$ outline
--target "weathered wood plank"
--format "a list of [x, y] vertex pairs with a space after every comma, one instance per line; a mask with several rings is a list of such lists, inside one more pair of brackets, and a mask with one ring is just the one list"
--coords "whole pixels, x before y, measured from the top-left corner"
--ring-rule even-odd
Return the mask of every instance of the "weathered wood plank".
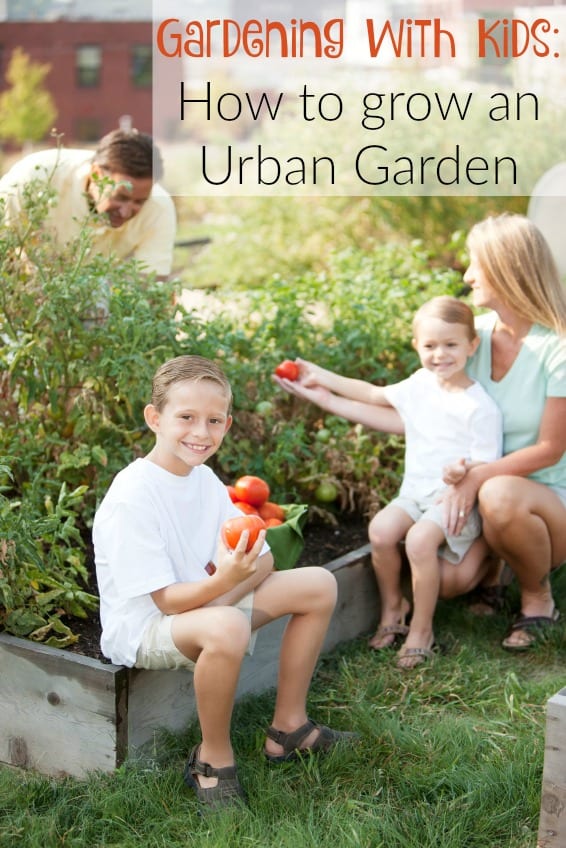
[[379, 597], [370, 557], [370, 545], [368, 544], [360, 548], [330, 562], [326, 567], [335, 575], [338, 585], [338, 599], [336, 609], [328, 630], [324, 645], [324, 651], [328, 652], [341, 642], [348, 641], [373, 630], [379, 617]]
[[566, 688], [547, 701], [547, 711], [541, 806], [537, 848], [564, 848], [566, 844]]
[[[81, 776], [92, 770], [111, 771], [125, 759], [151, 743], [160, 729], [182, 730], [196, 715], [192, 673], [180, 671], [163, 672], [126, 669], [58, 649], [50, 648], [0, 633], [0, 761], [50, 774], [70, 774]], [[338, 583], [338, 603], [324, 645], [324, 651], [329, 651], [339, 643], [356, 637], [374, 627], [379, 611], [377, 591], [369, 556], [369, 546], [365, 546], [328, 564]], [[286, 619], [267, 624], [259, 633], [254, 654], [244, 660], [237, 693], [237, 698], [276, 686], [280, 643]]]
[[127, 749], [127, 726], [123, 719], [126, 712], [126, 671], [122, 668], [33, 643], [5, 634], [0, 634], [0, 760], [10, 764], [33, 769], [52, 775], [71, 774], [81, 776], [95, 769], [111, 770], [123, 760]]

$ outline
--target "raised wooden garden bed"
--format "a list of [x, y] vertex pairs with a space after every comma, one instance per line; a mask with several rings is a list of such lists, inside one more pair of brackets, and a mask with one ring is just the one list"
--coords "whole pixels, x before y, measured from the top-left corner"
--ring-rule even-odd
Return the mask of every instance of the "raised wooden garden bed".
[[[112, 771], [128, 757], [132, 757], [151, 741], [160, 728], [178, 731], [184, 728], [195, 714], [192, 680], [190, 672], [132, 670], [0, 633], [0, 761], [11, 765], [33, 769], [45, 774], [82, 776], [93, 770]], [[325, 565], [336, 576], [338, 584], [338, 603], [323, 649], [328, 652], [338, 644], [370, 631], [377, 619], [378, 597], [369, 554], [369, 544]], [[253, 656], [245, 659], [240, 680], [238, 696], [266, 690], [276, 684], [279, 644], [285, 621], [277, 621], [261, 630]]]
[[550, 699], [547, 704], [545, 751], [538, 839], [536, 848], [564, 848], [566, 844], [566, 687]]

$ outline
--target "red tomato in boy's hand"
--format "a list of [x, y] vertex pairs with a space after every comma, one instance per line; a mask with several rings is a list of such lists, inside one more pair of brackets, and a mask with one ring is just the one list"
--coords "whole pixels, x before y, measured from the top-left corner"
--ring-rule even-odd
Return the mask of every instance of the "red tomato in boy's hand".
[[265, 481], [259, 477], [251, 475], [247, 475], [238, 479], [233, 486], [238, 499], [255, 507], [259, 507], [268, 500], [270, 493], [269, 485]]
[[291, 381], [296, 381], [299, 375], [299, 367], [294, 361], [288, 360], [283, 360], [275, 369], [275, 374], [283, 379], [287, 379]]
[[229, 519], [222, 525], [221, 532], [221, 537], [226, 546], [231, 550], [235, 549], [244, 530], [249, 531], [249, 536], [246, 551], [247, 552], [252, 548], [256, 541], [260, 531], [266, 527], [265, 522], [257, 515], [244, 515], [241, 517], [237, 517]]

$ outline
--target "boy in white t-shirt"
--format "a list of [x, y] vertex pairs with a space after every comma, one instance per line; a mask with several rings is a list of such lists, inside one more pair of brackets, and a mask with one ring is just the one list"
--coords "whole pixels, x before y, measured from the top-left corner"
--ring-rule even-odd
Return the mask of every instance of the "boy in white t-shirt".
[[194, 684], [202, 741], [191, 752], [183, 776], [202, 804], [215, 808], [241, 802], [245, 797], [237, 776], [230, 736], [231, 717], [241, 664], [253, 634], [261, 625], [290, 614], [281, 644], [278, 688], [272, 724], [268, 729], [264, 752], [268, 760], [276, 763], [295, 758], [298, 751], [325, 751], [354, 735], [313, 723], [306, 716], [306, 696], [337, 598], [336, 578], [324, 568], [311, 567], [275, 572], [264, 530], [247, 554], [248, 531], [243, 532], [236, 548], [231, 552], [219, 538], [223, 521], [241, 514], [229, 498], [226, 487], [204, 463], [217, 452], [232, 422], [231, 410], [232, 392], [226, 377], [213, 362], [198, 356], [180, 356], [165, 363], [155, 374], [151, 401], [144, 410], [145, 420], [155, 435], [155, 446], [145, 458], [136, 460], [117, 474], [95, 515], [93, 534], [102, 626], [101, 651], [115, 663], [150, 669], [191, 668], [194, 672]]
[[[373, 518], [369, 528], [373, 565], [380, 591], [381, 611], [380, 625], [369, 643], [373, 649], [391, 647], [399, 636], [406, 636], [396, 665], [404, 669], [413, 668], [431, 657], [434, 644], [433, 619], [441, 583], [441, 563], [459, 563], [482, 533], [476, 506], [459, 515], [459, 533], [448, 531], [451, 521], [444, 513], [441, 494], [447, 483], [459, 480], [472, 465], [497, 459], [502, 450], [502, 420], [498, 407], [478, 383], [467, 376], [465, 366], [479, 343], [471, 309], [456, 298], [443, 296], [432, 299], [418, 310], [413, 321], [413, 343], [423, 367], [405, 381], [384, 387], [344, 377], [299, 359], [299, 380], [293, 383], [275, 378], [284, 389], [314, 402], [332, 413], [371, 427], [406, 434], [406, 446], [404, 475], [399, 495]], [[413, 612], [409, 628], [405, 623], [411, 607], [401, 591], [401, 554], [399, 544], [403, 540], [411, 569], [413, 593]], [[485, 556], [485, 542], [477, 541], [478, 556]]]

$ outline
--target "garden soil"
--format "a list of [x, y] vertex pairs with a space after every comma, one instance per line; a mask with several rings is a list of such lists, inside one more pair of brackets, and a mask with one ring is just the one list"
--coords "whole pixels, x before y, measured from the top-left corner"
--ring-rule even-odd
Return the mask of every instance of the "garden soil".
[[[323, 565], [367, 543], [367, 520], [357, 515], [342, 514], [336, 524], [319, 521], [309, 522], [303, 531], [305, 542], [304, 548], [296, 567], [311, 565]], [[99, 649], [100, 629], [98, 616], [95, 615], [85, 620], [73, 619], [67, 622], [75, 634], [79, 636], [78, 642], [65, 650], [105, 661]], [[90, 567], [91, 584], [88, 590], [96, 594], [96, 584], [91, 560]]]

